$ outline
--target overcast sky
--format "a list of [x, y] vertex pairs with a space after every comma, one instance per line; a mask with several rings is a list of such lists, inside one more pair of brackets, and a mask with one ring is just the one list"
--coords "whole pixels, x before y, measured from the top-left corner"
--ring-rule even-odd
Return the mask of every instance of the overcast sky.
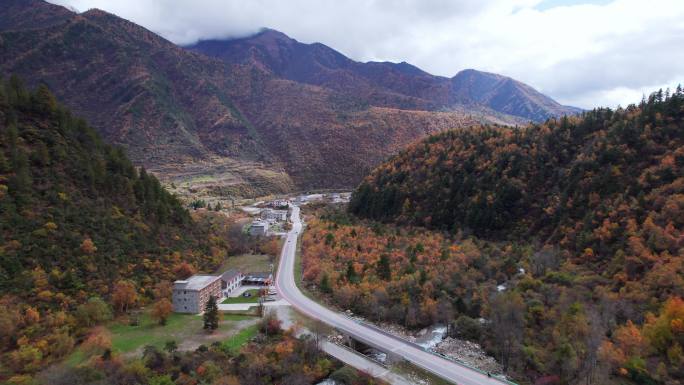
[[79, 11], [99, 8], [136, 22], [178, 44], [189, 44], [201, 39], [247, 36], [264, 27], [276, 29], [302, 42], [321, 42], [356, 60], [406, 61], [434, 74], [451, 77], [460, 70], [470, 68], [503, 74], [525, 82], [562, 103], [588, 108], [600, 105], [613, 107], [640, 101], [642, 94], [684, 82], [684, 0], [349, 0], [49, 0]]

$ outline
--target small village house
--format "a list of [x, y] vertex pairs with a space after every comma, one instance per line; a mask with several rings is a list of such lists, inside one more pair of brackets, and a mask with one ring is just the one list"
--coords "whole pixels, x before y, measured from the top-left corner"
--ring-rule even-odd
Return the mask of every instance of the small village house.
[[290, 201], [285, 199], [277, 199], [270, 202], [269, 205], [270, 206], [277, 209], [280, 209], [288, 207], [290, 203]]
[[264, 236], [268, 234], [269, 226], [268, 222], [262, 221], [254, 221], [250, 226], [248, 231], [249, 235], [256, 236]]
[[244, 276], [240, 271], [233, 269], [224, 272], [221, 276], [221, 285], [224, 293], [227, 294], [231, 292], [240, 286]]
[[264, 209], [261, 213], [261, 219], [270, 222], [283, 222], [287, 220], [287, 216], [288, 210], [282, 210]]

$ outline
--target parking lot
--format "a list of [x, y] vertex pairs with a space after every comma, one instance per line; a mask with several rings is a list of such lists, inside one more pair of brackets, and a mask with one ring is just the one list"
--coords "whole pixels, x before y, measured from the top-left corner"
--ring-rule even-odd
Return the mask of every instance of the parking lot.
[[[230, 293], [226, 298], [238, 298], [242, 299], [243, 294], [251, 290], [257, 290], [267, 288], [270, 294], [265, 297], [269, 298], [273, 299], [264, 301], [264, 306], [270, 306], [285, 305], [289, 304], [285, 301], [277, 294], [272, 286], [245, 285], [239, 287]], [[258, 305], [258, 296], [250, 296], [251, 301], [247, 301], [240, 303], [228, 303], [226, 304], [222, 303], [225, 298], [219, 301], [218, 308], [222, 311], [245, 311], [254, 306]]]

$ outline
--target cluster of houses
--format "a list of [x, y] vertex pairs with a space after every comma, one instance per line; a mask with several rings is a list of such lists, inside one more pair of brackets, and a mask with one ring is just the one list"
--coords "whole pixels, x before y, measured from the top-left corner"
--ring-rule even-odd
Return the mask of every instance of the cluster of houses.
[[243, 285], [267, 286], [271, 284], [273, 277], [271, 273], [250, 273], [245, 275], [236, 270], [229, 270], [220, 275], [194, 275], [184, 280], [178, 280], [174, 282], [172, 297], [173, 308], [174, 312], [183, 313], [191, 313], [195, 314], [203, 312], [210, 297], [221, 299], [226, 296], [239, 287]]
[[270, 223], [281, 222], [286, 221], [287, 219], [288, 210], [263, 209], [260, 214], [261, 219]]
[[290, 204], [289, 200], [273, 200], [266, 205], [272, 208], [266, 208], [260, 211], [259, 215], [259, 219], [253, 221], [249, 226], [248, 233], [253, 236], [265, 236], [269, 234], [269, 230], [275, 223], [287, 221], [288, 209]]
[[345, 192], [347, 193], [332, 193], [329, 198], [331, 202], [336, 204], [343, 203], [350, 203], [351, 193]]
[[278, 209], [286, 209], [290, 206], [290, 201], [286, 199], [275, 199], [277, 200], [270, 201], [268, 204], [270, 207]]
[[351, 192], [343, 192], [339, 193], [317, 194], [301, 195], [296, 197], [294, 201], [298, 204], [306, 204], [310, 202], [324, 201], [337, 204], [342, 203], [349, 203], [351, 196]]

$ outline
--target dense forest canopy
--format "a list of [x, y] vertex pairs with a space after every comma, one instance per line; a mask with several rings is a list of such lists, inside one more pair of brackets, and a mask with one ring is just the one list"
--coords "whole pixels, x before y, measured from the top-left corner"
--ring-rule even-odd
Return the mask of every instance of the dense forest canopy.
[[[453, 318], [484, 316], [490, 326], [469, 336], [484, 344], [518, 380], [533, 383], [622, 383], [627, 379], [640, 384], [676, 383], [684, 378], [684, 237], [684, 94], [679, 86], [674, 93], [658, 91], [637, 105], [616, 109], [597, 109], [577, 117], [565, 117], [522, 128], [483, 127], [479, 129], [448, 131], [417, 143], [373, 171], [354, 192], [348, 211], [372, 221], [339, 221], [339, 216], [325, 219], [311, 236], [323, 241], [324, 249], [311, 248], [310, 282], [322, 289], [332, 286], [331, 297], [341, 296], [336, 289], [347, 287], [345, 300], [363, 313], [362, 305], [383, 298], [373, 283], [390, 277], [388, 296], [405, 298], [400, 309], [379, 313], [382, 318], [415, 327], [430, 319], [430, 304], [455, 310]], [[348, 275], [334, 273], [323, 282], [315, 264], [351, 265]], [[374, 231], [368, 242], [359, 240]], [[416, 252], [416, 242], [421, 242], [422, 252]], [[440, 255], [446, 251], [446, 259], [440, 263]]]
[[[654, 231], [653, 224], [670, 234], [682, 225], [681, 204], [682, 175], [684, 160], [684, 130], [682, 126], [684, 96], [679, 88], [673, 95], [664, 95], [661, 90], [639, 105], [617, 110], [598, 109], [577, 117], [567, 117], [519, 129], [485, 127], [478, 130], [458, 130], [436, 135], [414, 145], [378, 168], [364, 180], [353, 195], [350, 211], [360, 216], [384, 221], [411, 224], [450, 231], [461, 230], [494, 239], [512, 239], [527, 237], [560, 244], [572, 250], [581, 252], [591, 247], [598, 256], [611, 256], [620, 249], [627, 250], [629, 237], [635, 233], [634, 225], [644, 225]], [[659, 245], [658, 250], [674, 252], [683, 246], [675, 240], [665, 245]]]

